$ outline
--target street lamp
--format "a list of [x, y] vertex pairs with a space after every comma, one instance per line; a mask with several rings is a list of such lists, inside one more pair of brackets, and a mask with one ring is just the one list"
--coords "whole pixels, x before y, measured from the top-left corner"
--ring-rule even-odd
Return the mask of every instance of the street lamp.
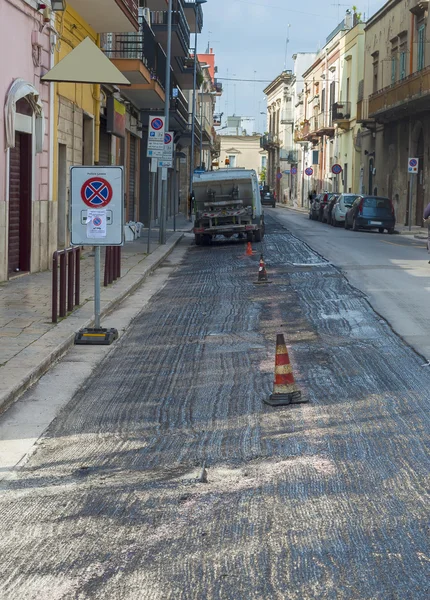
[[[170, 100], [171, 74], [171, 61], [172, 39], [172, 0], [168, 0], [168, 28], [167, 35], [166, 68], [165, 91], [165, 132], [169, 132]], [[160, 218], [159, 241], [160, 244], [166, 244], [166, 230], [167, 204], [168, 184], [167, 179], [163, 182], [162, 175], [163, 168], [159, 169], [158, 178], [159, 190], [158, 195], [161, 189], [161, 207]]]
[[191, 204], [191, 200], [193, 189], [194, 158], [195, 154], [194, 144], [195, 128], [196, 95], [197, 79], [197, 36], [198, 32], [197, 23], [197, 10], [198, 6], [207, 2], [207, 0], [195, 0], [195, 33], [194, 56], [193, 86], [192, 115], [191, 140], [190, 174], [189, 181], [190, 214], [192, 211]]

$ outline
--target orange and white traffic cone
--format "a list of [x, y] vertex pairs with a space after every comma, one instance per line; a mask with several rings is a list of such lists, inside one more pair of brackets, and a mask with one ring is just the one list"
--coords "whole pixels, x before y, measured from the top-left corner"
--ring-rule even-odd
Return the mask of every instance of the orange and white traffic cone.
[[258, 280], [253, 283], [258, 284], [272, 283], [268, 280], [268, 276], [263, 256], [263, 254], [261, 254], [260, 259], [258, 276]]
[[289, 357], [283, 334], [277, 334], [276, 350], [275, 371], [275, 377], [273, 393], [269, 398], [264, 400], [267, 405], [274, 406], [279, 406], [297, 403], [307, 402], [309, 400], [302, 398], [301, 392], [296, 385]]
[[248, 242], [245, 254], [247, 256], [252, 256], [253, 254], [252, 246], [251, 242]]

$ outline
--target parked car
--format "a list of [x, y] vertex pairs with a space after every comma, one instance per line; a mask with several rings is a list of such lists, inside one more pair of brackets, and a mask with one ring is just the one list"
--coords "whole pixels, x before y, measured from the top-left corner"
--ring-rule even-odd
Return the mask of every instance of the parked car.
[[325, 206], [323, 210], [323, 215], [322, 222], [326, 222], [327, 224], [331, 224], [333, 207], [337, 201], [338, 197], [338, 195], [334, 194], [336, 195], [333, 195]]
[[389, 234], [394, 233], [395, 223], [395, 214], [393, 205], [390, 199], [384, 197], [368, 196], [359, 195], [354, 201], [351, 208], [347, 211], [345, 219], [345, 228], [357, 231], [361, 228], [368, 229], [377, 229], [382, 234], [386, 228]]
[[320, 194], [315, 197], [311, 202], [310, 200], [309, 211], [309, 219], [313, 220], [317, 220], [318, 218], [319, 204], [320, 198], [322, 195]]
[[323, 218], [324, 210], [326, 206], [331, 199], [335, 194], [333, 193], [323, 192], [325, 193], [320, 194], [319, 199], [318, 205], [317, 209], [318, 213], [317, 219], [321, 222], [323, 222]]
[[276, 206], [276, 200], [272, 192], [268, 191], [261, 193], [261, 201], [263, 205], [268, 205], [275, 209]]
[[340, 225], [344, 225], [346, 212], [352, 207], [353, 203], [358, 196], [359, 195], [353, 194], [341, 194], [338, 199], [333, 208], [332, 215], [331, 224], [335, 227]]

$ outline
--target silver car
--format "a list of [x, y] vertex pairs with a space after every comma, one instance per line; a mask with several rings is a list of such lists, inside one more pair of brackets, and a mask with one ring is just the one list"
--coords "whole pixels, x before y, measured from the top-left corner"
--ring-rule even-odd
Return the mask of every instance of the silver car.
[[359, 195], [353, 194], [341, 194], [338, 199], [333, 209], [332, 214], [331, 223], [334, 227], [339, 226], [344, 226], [346, 212], [351, 208], [353, 203], [358, 196]]

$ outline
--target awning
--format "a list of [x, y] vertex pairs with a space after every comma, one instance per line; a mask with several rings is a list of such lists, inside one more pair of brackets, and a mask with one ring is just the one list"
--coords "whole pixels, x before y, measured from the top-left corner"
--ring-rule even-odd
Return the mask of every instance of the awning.
[[130, 82], [124, 76], [112, 63], [106, 56], [93, 42], [88, 36], [55, 66], [41, 78], [41, 81], [51, 82], [62, 82], [117, 85], [130, 85]]

